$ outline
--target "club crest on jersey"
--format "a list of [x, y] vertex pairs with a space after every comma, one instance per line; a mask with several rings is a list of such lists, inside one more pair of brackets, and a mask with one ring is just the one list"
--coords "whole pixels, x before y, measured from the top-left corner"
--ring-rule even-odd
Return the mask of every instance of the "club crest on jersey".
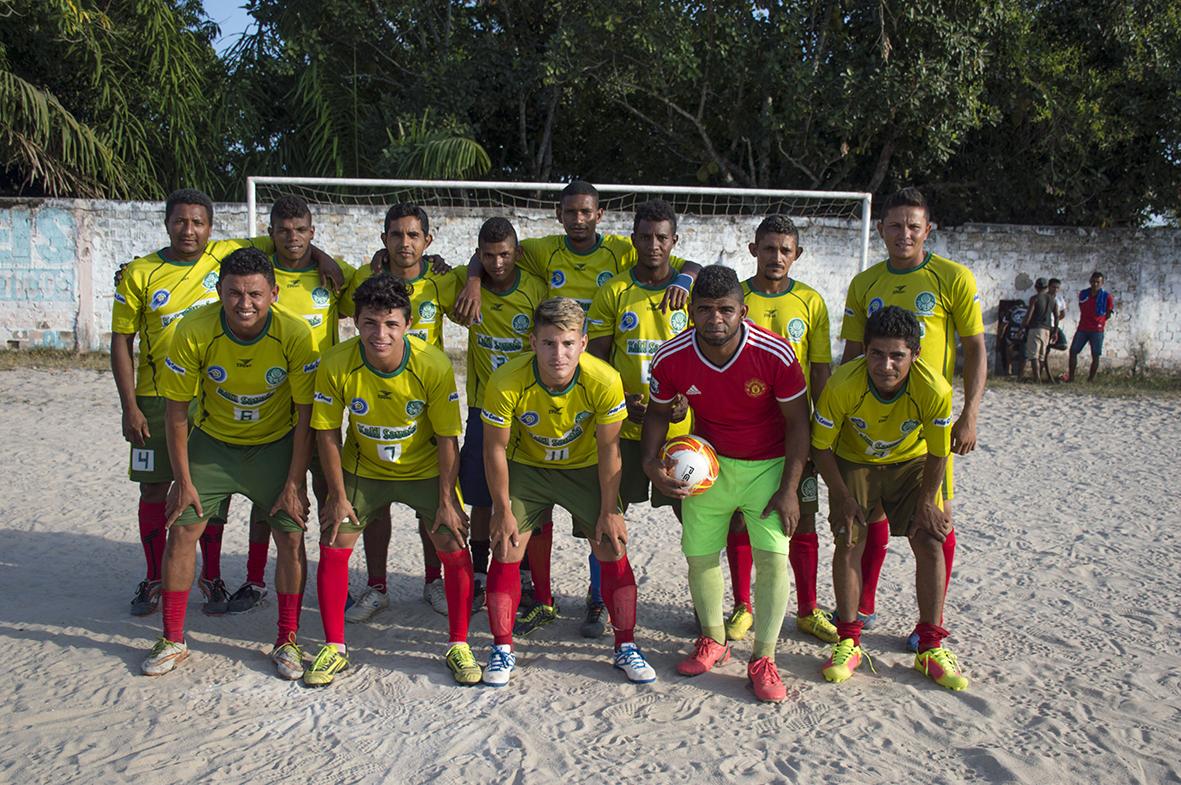
[[854, 427], [858, 429], [863, 430], [868, 426], [863, 418], [856, 417], [849, 418], [850, 423], [854, 425]]
[[916, 314], [924, 316], [933, 316], [936, 303], [936, 298], [934, 294], [928, 291], [923, 291], [918, 294], [915, 299], [915, 310]]
[[421, 320], [427, 322], [431, 322], [435, 320], [437, 313], [437, 308], [433, 302], [428, 301], [420, 304], [419, 309], [419, 315]]
[[656, 396], [660, 394], [660, 388], [659, 384], [657, 380], [654, 376], [650, 376], [649, 381], [649, 387], [651, 395]]
[[537, 425], [540, 419], [538, 413], [534, 411], [525, 411], [519, 418], [520, 422], [527, 427], [532, 427]]
[[219, 281], [219, 273], [216, 271], [211, 271], [203, 278], [202, 283], [203, 287], [207, 290], [215, 289]]
[[792, 342], [797, 342], [803, 338], [806, 332], [806, 326], [803, 320], [797, 317], [790, 320], [786, 328], [788, 337]]
[[635, 329], [638, 325], [638, 318], [637, 314], [631, 311], [627, 311], [622, 314], [620, 321], [620, 332], [627, 332]]
[[229, 377], [226, 371], [222, 366], [214, 365], [208, 368], [206, 373], [209, 379], [216, 383], [222, 383]]
[[312, 301], [319, 308], [327, 307], [330, 301], [330, 293], [325, 287], [316, 287], [311, 294]]
[[407, 402], [405, 408], [406, 414], [411, 417], [417, 417], [425, 410], [425, 401], [414, 399]]
[[867, 311], [867, 315], [871, 316], [883, 307], [883, 301], [881, 298], [875, 297], [869, 303]]
[[757, 378], [752, 378], [745, 383], [744, 388], [747, 395], [752, 398], [758, 398], [765, 394], [768, 388], [766, 382]]
[[530, 319], [528, 315], [522, 313], [520, 314], [516, 314], [512, 319], [511, 326], [514, 332], [521, 334], [529, 333], [530, 327]]
[[902, 433], [907, 434], [913, 431], [920, 425], [919, 421], [911, 419], [904, 421], [900, 427]]
[[287, 371], [283, 368], [275, 366], [268, 369], [265, 374], [265, 380], [268, 385], [273, 387], [281, 385], [287, 377]]
[[596, 285], [601, 288], [603, 286], [613, 277], [613, 273], [605, 271], [599, 274], [596, 278]]
[[357, 397], [352, 399], [349, 405], [349, 408], [352, 413], [359, 415], [365, 415], [369, 410], [369, 405], [367, 401], [361, 397]]
[[818, 494], [817, 481], [815, 477], [810, 476], [803, 479], [800, 484], [800, 496], [803, 502], [812, 502], [818, 500]]
[[562, 270], [554, 270], [550, 279], [550, 284], [552, 288], [561, 288], [566, 283], [566, 276]]
[[679, 332], [684, 330], [688, 324], [688, 316], [682, 311], [674, 311], [669, 318], [669, 324], [672, 330]]
[[166, 289], [160, 289], [153, 293], [148, 306], [153, 310], [157, 310], [167, 304], [170, 298], [170, 291]]

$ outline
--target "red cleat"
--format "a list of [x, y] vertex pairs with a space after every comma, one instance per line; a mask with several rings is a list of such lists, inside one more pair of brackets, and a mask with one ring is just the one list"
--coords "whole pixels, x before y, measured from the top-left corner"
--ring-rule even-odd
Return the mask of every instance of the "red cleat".
[[723, 664], [729, 660], [731, 653], [731, 647], [719, 643], [707, 636], [702, 636], [695, 641], [695, 649], [692, 655], [681, 661], [677, 666], [677, 672], [686, 676], [694, 676], [706, 673], [716, 665]]

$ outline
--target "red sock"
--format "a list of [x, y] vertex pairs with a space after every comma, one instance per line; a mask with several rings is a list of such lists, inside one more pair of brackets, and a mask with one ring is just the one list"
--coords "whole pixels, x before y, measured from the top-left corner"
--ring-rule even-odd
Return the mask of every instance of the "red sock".
[[927, 650], [940, 647], [943, 640], [949, 635], [948, 631], [941, 626], [933, 624], [918, 623], [915, 630], [919, 635], [919, 653]]
[[316, 578], [318, 599], [326, 642], [332, 644], [344, 644], [344, 613], [348, 590], [348, 565], [352, 548], [334, 548], [321, 545]]
[[163, 628], [163, 635], [165, 639], [175, 643], [184, 643], [184, 625], [190, 589], [176, 591], [161, 591], [161, 597]]
[[467, 638], [474, 591], [474, 573], [470, 554], [465, 548], [451, 553], [437, 552], [443, 567], [444, 590], [447, 602], [450, 643], [466, 642]]
[[224, 525], [224, 521], [215, 522], [212, 518], [207, 524], [199, 540], [202, 557], [202, 578], [212, 581], [220, 578], [220, 555]]
[[162, 561], [166, 543], [166, 522], [165, 503], [152, 503], [140, 501], [138, 515], [139, 531], [147, 565], [146, 579], [153, 582], [161, 580]]
[[[947, 535], [942, 548], [945, 561], [945, 591], [944, 596], [945, 600], [949, 590], [952, 571], [956, 548], [956, 536], [953, 528]], [[939, 624], [943, 624], [943, 619], [941, 619]]]
[[512, 633], [514, 621], [521, 598], [520, 573], [520, 562], [508, 563], [500, 562], [493, 556], [488, 575], [486, 590], [486, 603], [488, 610], [490, 630], [496, 645], [511, 645], [513, 641]]
[[795, 578], [797, 598], [797, 616], [802, 617], [810, 615], [817, 606], [818, 535], [814, 532], [798, 533], [792, 536], [789, 542], [789, 559]]
[[550, 576], [553, 528], [552, 522], [543, 526], [532, 534], [526, 548], [531, 568], [531, 575], [534, 589], [533, 593], [534, 599], [538, 604], [553, 605], [552, 585]]
[[863, 585], [859, 605], [859, 612], [867, 616], [874, 613], [877, 587], [887, 551], [890, 533], [888, 519], [883, 519], [869, 523], [867, 537], [861, 561], [862, 581]]
[[281, 646], [289, 642], [294, 642], [298, 631], [303, 594], [292, 594], [278, 593], [278, 634], [275, 646]]
[[752, 609], [751, 594], [751, 579], [753, 568], [753, 556], [748, 532], [744, 529], [740, 531], [732, 531], [728, 533], [726, 553], [730, 568], [735, 604], [744, 604], [748, 611]]
[[835, 624], [837, 630], [838, 638], [842, 640], [849, 638], [853, 639], [854, 645], [859, 646], [861, 641], [861, 635], [863, 624], [860, 620], [849, 622], [840, 621], [838, 617]]
[[257, 586], [265, 586], [265, 570], [270, 540], [266, 539], [259, 542], [248, 542], [248, 552], [246, 581]]
[[600, 561], [603, 598], [615, 633], [615, 648], [633, 641], [636, 618], [637, 591], [633, 572], [626, 556], [614, 562]]

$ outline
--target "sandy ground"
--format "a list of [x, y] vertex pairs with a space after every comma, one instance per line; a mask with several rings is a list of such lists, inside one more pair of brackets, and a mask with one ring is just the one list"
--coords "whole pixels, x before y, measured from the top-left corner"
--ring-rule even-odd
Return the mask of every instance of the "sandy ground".
[[[356, 674], [318, 692], [276, 679], [265, 653], [274, 635], [275, 606], [237, 617], [203, 617], [194, 596], [187, 623], [194, 656], [177, 672], [155, 680], [139, 675], [139, 662], [159, 632], [159, 617], [131, 618], [126, 605], [143, 570], [113, 382], [106, 373], [19, 370], [0, 373], [4, 487], [0, 496], [0, 636], [5, 658], [0, 705], [0, 782], [232, 782], [663, 782], [1064, 783], [1160, 783], [1181, 781], [1181, 661], [1176, 652], [1178, 634], [1181, 401], [1101, 399], [1027, 387], [988, 392], [982, 412], [980, 450], [957, 466], [959, 553], [946, 622], [972, 687], [966, 694], [945, 692], [916, 673], [899, 643], [915, 618], [911, 556], [900, 540], [893, 545], [880, 588], [880, 624], [864, 640], [878, 667], [841, 686], [825, 684], [818, 672], [827, 647], [786, 625], [777, 663], [792, 693], [785, 705], [759, 705], [744, 685], [749, 644], [737, 644], [736, 660], [707, 676], [685, 681], [673, 671], [694, 630], [674, 518], [642, 507], [631, 514], [632, 559], [640, 585], [639, 639], [661, 676], [654, 686], [630, 686], [608, 665], [609, 641], [578, 638], [586, 553], [567, 536], [558, 536], [554, 576], [565, 618], [518, 646], [521, 668], [509, 689], [455, 688], [442, 662], [446, 622], [422, 603], [418, 542], [407, 510], [396, 516], [391, 608], [366, 626], [348, 628]], [[223, 551], [223, 574], [232, 588], [245, 574], [245, 504], [236, 502]], [[302, 641], [314, 651], [321, 636], [313, 583], [305, 600]], [[826, 564], [832, 546], [822, 534], [820, 601], [833, 602]], [[476, 617], [472, 642], [481, 658], [490, 644], [485, 617]], [[354, 586], [364, 583], [360, 553], [352, 562]]]

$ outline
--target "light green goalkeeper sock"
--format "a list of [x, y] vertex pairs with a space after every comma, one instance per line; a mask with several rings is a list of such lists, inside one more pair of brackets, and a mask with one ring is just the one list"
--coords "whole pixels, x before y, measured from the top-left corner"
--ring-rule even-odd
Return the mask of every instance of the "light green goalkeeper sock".
[[789, 600], [788, 555], [753, 548], [752, 552], [755, 571], [754, 596], [754, 619], [755, 641], [753, 647], [752, 658], [773, 657]]
[[723, 599], [723, 579], [719, 559], [720, 552], [709, 556], [687, 556], [689, 585], [694, 607], [704, 635], [723, 645], [726, 641], [724, 622]]

